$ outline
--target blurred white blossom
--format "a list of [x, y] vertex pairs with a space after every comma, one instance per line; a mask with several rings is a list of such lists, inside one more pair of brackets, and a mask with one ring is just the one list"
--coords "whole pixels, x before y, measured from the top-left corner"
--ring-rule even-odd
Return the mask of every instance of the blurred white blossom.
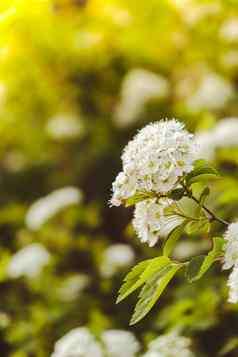
[[72, 187], [66, 187], [59, 189], [52, 192], [46, 196], [34, 202], [27, 212], [25, 220], [27, 227], [33, 230], [37, 230], [46, 222], [53, 216], [63, 209], [71, 205], [77, 204], [81, 202], [82, 197], [82, 193], [78, 188]]
[[233, 147], [238, 146], [238, 118], [225, 118], [217, 123], [215, 127], [207, 131], [202, 132], [195, 135], [195, 139], [198, 148], [197, 153], [197, 158], [203, 158], [209, 160], [213, 160], [215, 156], [216, 150], [223, 147]]
[[214, 110], [223, 108], [226, 103], [232, 98], [233, 94], [233, 88], [231, 84], [224, 78], [217, 74], [210, 72], [212, 73], [207, 73], [202, 77], [200, 82], [196, 90], [187, 98], [186, 103], [189, 108], [194, 111], [204, 110], [205, 109], [210, 110]]
[[163, 99], [167, 97], [169, 92], [169, 85], [167, 79], [166, 79], [160, 75], [154, 73], [143, 69], [132, 69], [127, 75], [124, 80], [122, 85], [120, 102], [118, 104], [116, 108], [114, 116], [115, 122], [117, 126], [122, 127], [127, 126], [134, 123], [143, 110], [145, 105], [149, 100], [156, 99]]
[[46, 126], [46, 130], [49, 136], [52, 138], [57, 140], [72, 139], [76, 138], [80, 136], [84, 133], [84, 128], [81, 120], [77, 117], [73, 115], [67, 114], [59, 114], [49, 119]]
[[105, 346], [106, 352], [106, 356], [109, 357], [135, 357], [140, 349], [140, 345], [136, 338], [135, 337], [131, 332], [122, 330], [108, 330], [102, 333], [102, 340]]
[[193, 357], [195, 356], [193, 352], [191, 350], [191, 341], [189, 338], [182, 336], [178, 335], [177, 332], [172, 332], [165, 335], [163, 335], [159, 337], [152, 341], [149, 345], [148, 352], [143, 355], [143, 357]]
[[77, 50], [89, 51], [94, 49], [101, 45], [104, 39], [104, 37], [103, 32], [97, 29], [97, 30], [90, 31], [92, 30], [85, 30], [81, 28], [80, 29], [80, 30], [75, 33], [74, 45]]
[[104, 251], [103, 255], [103, 259], [101, 264], [100, 267], [101, 274], [105, 277], [109, 277], [111, 276], [119, 270], [125, 267], [132, 265], [135, 259], [135, 254], [133, 250], [129, 245], [125, 244], [113, 244]]
[[10, 150], [12, 151], [8, 151], [5, 156], [3, 162], [3, 164], [9, 172], [15, 173], [20, 172], [26, 168], [28, 164], [28, 160], [24, 153], [18, 150]]
[[223, 24], [220, 29], [220, 37], [229, 42], [237, 42], [238, 40], [238, 19], [237, 17], [233, 17], [228, 19], [223, 23]]
[[6, 97], [6, 94], [7, 90], [5, 84], [2, 82], [0, 82], [0, 108], [4, 105]]
[[51, 357], [104, 357], [101, 347], [95, 338], [87, 328], [76, 328], [72, 330], [65, 335], [58, 341], [56, 342], [55, 346], [54, 351], [51, 355]]
[[210, 3], [206, 3], [196, 2], [189, 0], [170, 0], [171, 3], [178, 9], [181, 16], [181, 17], [187, 25], [192, 26], [196, 25], [197, 23], [205, 18], [206, 18], [217, 15], [221, 10], [222, 8], [220, 4], [215, 2]]
[[181, 177], [192, 170], [196, 151], [196, 146], [193, 140], [193, 135], [187, 132], [184, 128], [183, 124], [173, 119], [174, 120], [162, 121], [150, 124], [143, 128], [128, 144], [125, 148], [122, 156], [123, 170], [118, 176], [113, 184], [113, 195], [111, 200], [111, 204], [117, 206], [121, 204], [136, 193], [156, 192], [158, 194], [166, 194], [171, 190], [178, 186], [178, 182]]
[[50, 259], [50, 255], [44, 246], [38, 243], [33, 243], [20, 250], [14, 255], [13, 255], [7, 268], [7, 273], [10, 278], [17, 278], [23, 276], [30, 277], [28, 278], [33, 278], [37, 277], [40, 273], [43, 267], [48, 264]]
[[216, 151], [217, 145], [216, 138], [213, 130], [209, 130], [209, 131], [198, 132], [195, 136], [195, 140], [197, 144], [198, 149], [197, 150], [197, 157], [200, 159], [205, 159], [211, 161], [214, 159]]
[[68, 277], [64, 279], [64, 280], [58, 291], [58, 293], [62, 300], [67, 301], [71, 301], [77, 298], [88, 286], [90, 282], [90, 277], [87, 275], [82, 273], [78, 273]]
[[117, 7], [110, 4], [111, 5], [106, 5], [104, 8], [104, 14], [111, 18], [112, 21], [116, 24], [120, 26], [128, 26], [132, 21], [132, 17], [128, 10], [125, 8]]

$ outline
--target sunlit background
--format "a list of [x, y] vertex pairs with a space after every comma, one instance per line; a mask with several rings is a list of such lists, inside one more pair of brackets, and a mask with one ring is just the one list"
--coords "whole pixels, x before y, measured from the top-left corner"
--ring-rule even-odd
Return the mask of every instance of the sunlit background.
[[[216, 266], [199, 282], [187, 285], [182, 274], [178, 276], [149, 315], [137, 325], [130, 327], [129, 322], [136, 296], [118, 305], [114, 302], [124, 276], [138, 260], [158, 255], [161, 247], [160, 242], [154, 249], [140, 243], [131, 226], [132, 210], [123, 208], [110, 208], [111, 184], [121, 167], [120, 155], [123, 148], [136, 131], [149, 122], [174, 117], [184, 122], [188, 130], [193, 131], [199, 143], [202, 157], [212, 162], [225, 177], [213, 185], [213, 194], [210, 204], [228, 220], [238, 217], [238, 6], [237, 0], [50, 0], [1, 0], [0, 7], [0, 357], [129, 357], [142, 356], [147, 352], [147, 357], [202, 357], [219, 356], [236, 357], [238, 353], [238, 306], [227, 303], [226, 275]], [[190, 340], [192, 355], [152, 351], [151, 342], [157, 338], [165, 338], [172, 330]], [[195, 237], [181, 240], [174, 254], [177, 259], [184, 259], [206, 251], [210, 247], [206, 240]], [[71, 332], [79, 335], [78, 345], [73, 347], [74, 355], [66, 351], [72, 334], [65, 343], [65, 351], [55, 342]]]

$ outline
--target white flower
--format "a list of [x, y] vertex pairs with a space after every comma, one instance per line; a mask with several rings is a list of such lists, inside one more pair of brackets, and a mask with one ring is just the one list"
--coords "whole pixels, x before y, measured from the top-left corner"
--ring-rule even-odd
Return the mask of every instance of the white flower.
[[202, 159], [200, 158], [205, 159], [211, 161], [214, 159], [216, 151], [217, 145], [216, 139], [214, 133], [214, 131], [210, 130], [206, 131], [199, 133], [198, 132], [195, 136], [195, 140], [197, 144], [197, 158]]
[[108, 330], [102, 333], [102, 340], [105, 346], [107, 352], [106, 356], [109, 357], [135, 357], [140, 348], [140, 346], [137, 340], [133, 334], [131, 332], [122, 330]]
[[88, 275], [81, 273], [77, 274], [75, 274], [63, 280], [63, 282], [58, 291], [58, 293], [63, 301], [70, 301], [76, 299], [83, 290], [88, 287], [89, 283], [90, 283], [90, 279]]
[[229, 294], [229, 298], [228, 301], [232, 303], [237, 303], [238, 301], [238, 246], [238, 222], [229, 225], [227, 230], [225, 233], [224, 237], [226, 241], [225, 250], [223, 269], [231, 269], [233, 266], [233, 270], [230, 275], [228, 281], [228, 286], [230, 290]]
[[238, 221], [237, 223], [233, 223], [229, 225], [224, 237], [227, 243], [226, 243], [224, 260], [223, 269], [229, 269], [233, 267], [234, 265], [238, 264]]
[[215, 127], [214, 134], [217, 147], [229, 147], [238, 146], [238, 118], [232, 117], [230, 118], [226, 118], [218, 122], [217, 126]]
[[154, 99], [163, 99], [168, 95], [169, 91], [169, 85], [167, 80], [160, 75], [154, 73], [143, 69], [133, 69], [128, 73], [123, 82], [121, 92], [121, 98], [116, 108], [114, 118], [116, 123], [119, 127], [123, 127], [132, 124], [136, 120], [143, 110], [145, 105], [149, 100]]
[[215, 158], [216, 150], [220, 148], [227, 147], [233, 147], [238, 146], [238, 118], [225, 118], [217, 123], [215, 127], [207, 131], [196, 134], [195, 139], [198, 148], [197, 151], [197, 158], [203, 158], [208, 160], [212, 160]]
[[94, 337], [87, 328], [75, 328], [68, 333], [64, 336], [57, 342], [56, 342], [53, 354], [51, 354], [51, 357], [103, 357], [102, 349]]
[[103, 260], [100, 267], [101, 274], [106, 277], [110, 277], [111, 276], [119, 270], [125, 267], [127, 267], [133, 263], [135, 259], [135, 254], [131, 247], [129, 245], [123, 244], [114, 244], [107, 248], [104, 252], [103, 256]]
[[185, 174], [191, 171], [193, 167], [193, 163], [195, 156], [196, 147], [193, 141], [193, 135], [188, 133], [184, 128], [184, 125], [173, 119], [168, 121], [162, 121], [150, 124], [143, 128], [125, 148], [122, 156], [123, 170], [116, 179], [113, 185], [113, 194], [111, 202], [114, 205], [118, 205], [136, 193], [156, 192], [158, 194], [165, 194], [176, 187], [180, 178]]
[[144, 357], [164, 357], [164, 355], [163, 355], [158, 351], [150, 351], [146, 352], [143, 356]]
[[182, 336], [178, 335], [176, 332], [174, 332], [158, 337], [149, 344], [149, 348], [148, 352], [143, 356], [145, 357], [194, 357], [193, 353], [190, 349], [191, 344], [191, 340], [189, 338]]
[[220, 35], [223, 39], [228, 41], [231, 42], [237, 42], [238, 40], [238, 18], [236, 17], [232, 18], [230, 18], [225, 21], [220, 29]]
[[227, 284], [230, 290], [229, 292], [229, 296], [228, 301], [231, 303], [237, 303], [238, 301], [238, 264], [236, 264], [231, 273], [228, 280], [228, 284]]
[[196, 111], [207, 109], [210, 110], [214, 110], [223, 108], [228, 101], [233, 95], [233, 89], [230, 83], [225, 79], [218, 75], [214, 73], [207, 73], [202, 79], [197, 89], [187, 100], [187, 104], [190, 109]]
[[79, 189], [74, 187], [65, 187], [60, 189], [59, 189], [52, 192], [46, 196], [38, 200], [34, 203], [32, 205], [29, 209], [26, 215], [25, 222], [28, 228], [33, 230], [37, 230], [47, 221], [61, 210], [71, 205], [77, 204], [81, 201], [82, 195]]
[[50, 255], [44, 246], [38, 243], [34, 243], [20, 250], [12, 257], [7, 269], [8, 276], [11, 278], [17, 278], [23, 276], [30, 277], [28, 278], [33, 278], [37, 277], [40, 273], [43, 267], [48, 263], [50, 259]]
[[151, 246], [154, 246], [157, 242], [160, 236], [164, 236], [164, 234], [167, 234], [177, 225], [181, 223], [180, 216], [175, 221], [175, 225], [173, 222], [174, 216], [164, 217], [165, 210], [171, 203], [171, 201], [167, 199], [161, 199], [159, 203], [156, 202], [156, 199], [148, 199], [140, 202], [136, 204], [135, 209], [133, 223], [134, 228], [138, 236], [143, 243], [146, 242]]
[[218, 3], [204, 3], [196, 2], [189, 0], [170, 0], [171, 4], [176, 7], [180, 14], [182, 19], [187, 25], [191, 26], [195, 26], [198, 22], [203, 20], [209, 17], [213, 17], [217, 15], [221, 10], [222, 9], [220, 4]]
[[56, 140], [73, 139], [82, 135], [84, 130], [82, 124], [82, 122], [78, 118], [73, 115], [67, 114], [59, 114], [50, 119], [47, 123], [46, 130], [49, 136]]
[[132, 196], [136, 193], [136, 177], [132, 175], [128, 175], [123, 172], [120, 172], [113, 183], [113, 196], [111, 200], [111, 204], [114, 206], [119, 206], [122, 202], [123, 199], [126, 199]]

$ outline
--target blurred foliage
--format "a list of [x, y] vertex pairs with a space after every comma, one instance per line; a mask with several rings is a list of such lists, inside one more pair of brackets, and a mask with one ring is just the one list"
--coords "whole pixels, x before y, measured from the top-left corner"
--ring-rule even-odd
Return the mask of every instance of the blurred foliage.
[[[156, 256], [159, 248], [150, 249], [140, 244], [129, 226], [131, 210], [108, 208], [111, 184], [120, 167], [120, 152], [134, 132], [146, 123], [166, 117], [177, 117], [185, 122], [189, 130], [194, 131], [210, 128], [221, 118], [238, 115], [237, 93], [238, 77], [238, 31], [236, 38], [221, 35], [225, 22], [235, 18], [238, 22], [238, 5], [236, 0], [153, 0], [149, 2], [130, 0], [3, 0], [0, 4], [0, 229], [1, 236], [0, 253], [0, 356], [21, 357], [48, 357], [52, 351], [54, 343], [65, 333], [78, 326], [88, 325], [96, 335], [107, 328], [127, 329], [132, 306], [129, 301], [115, 306], [117, 292], [128, 266], [120, 269], [111, 276], [102, 276], [100, 269], [105, 249], [115, 243], [127, 243], [135, 250], [136, 260]], [[200, 281], [190, 285], [178, 277], [170, 286], [147, 320], [130, 329], [144, 342], [177, 325], [193, 338], [197, 352], [205, 356], [218, 356], [219, 352], [231, 357], [236, 345], [238, 322], [238, 307], [226, 303], [227, 292], [225, 275], [215, 268]], [[169, 94], [160, 101], [155, 98], [147, 103], [134, 121], [121, 127], [116, 120], [115, 112], [124, 78], [133, 68], [142, 68], [164, 77], [169, 82]], [[234, 148], [218, 151], [215, 163], [226, 178], [212, 185], [214, 198], [210, 202], [228, 221], [237, 216], [238, 178], [238, 150]], [[83, 192], [83, 201], [58, 213], [35, 232], [25, 225], [25, 215], [32, 202], [63, 186], [76, 186]], [[35, 279], [22, 277], [11, 279], [6, 272], [10, 259], [19, 249], [36, 242], [43, 244], [51, 254], [50, 262]], [[188, 105], [188, 99], [201, 79], [214, 72], [232, 87], [232, 96], [221, 105], [201, 106], [195, 110]], [[89, 280], [85, 288], [70, 296], [70, 280], [78, 274], [85, 274]], [[57, 132], [57, 127], [73, 118], [76, 127], [67, 134]]]

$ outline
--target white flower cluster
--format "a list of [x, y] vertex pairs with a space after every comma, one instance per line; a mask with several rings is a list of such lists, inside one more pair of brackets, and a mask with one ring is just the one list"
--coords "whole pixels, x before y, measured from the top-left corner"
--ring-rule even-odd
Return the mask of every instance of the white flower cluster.
[[125, 267], [127, 267], [133, 263], [135, 259], [135, 254], [133, 250], [129, 245], [125, 244], [113, 244], [106, 249], [103, 254], [103, 259], [101, 264], [100, 267], [101, 274], [105, 277], [110, 277], [119, 270]]
[[122, 85], [121, 93], [121, 97], [119, 102], [116, 108], [114, 116], [114, 120], [117, 126], [124, 127], [134, 123], [134, 122], [142, 112], [145, 105], [149, 100], [154, 99], [163, 99], [168, 95], [169, 91], [169, 85], [167, 80], [162, 76], [146, 70], [137, 68], [130, 71], [125, 78]]
[[182, 218], [176, 215], [172, 215], [166, 216], [166, 208], [172, 204], [172, 200], [166, 199], [160, 199], [159, 204], [155, 198], [151, 199], [144, 200], [136, 204], [135, 209], [133, 223], [134, 228], [138, 236], [142, 242], [147, 242], [151, 247], [155, 245], [160, 237], [166, 237], [173, 228], [182, 223]]
[[56, 342], [54, 351], [51, 357], [135, 357], [140, 349], [140, 344], [132, 333], [127, 331], [121, 330], [108, 330], [103, 332], [101, 337], [101, 341], [97, 341], [90, 331], [87, 328], [81, 327], [72, 330], [64, 336], [57, 342]]
[[147, 352], [142, 356], [145, 357], [194, 357], [194, 353], [192, 352], [190, 348], [191, 344], [191, 340], [189, 338], [182, 336], [178, 335], [177, 332], [173, 332], [159, 337], [154, 340], [149, 344], [149, 348]]
[[[123, 170], [117, 177], [113, 184], [113, 195], [110, 203], [115, 206], [121, 205], [128, 199], [137, 194], [151, 194], [159, 196], [168, 194], [171, 190], [179, 187], [179, 182], [180, 178], [193, 169], [193, 163], [196, 156], [196, 146], [193, 140], [193, 135], [188, 133], [182, 124], [174, 119], [167, 121], [162, 121], [147, 125], [135, 137], [125, 148], [122, 156]], [[151, 247], [158, 241], [158, 234], [164, 235], [182, 221], [173, 216], [169, 218], [165, 217], [164, 210], [173, 202], [169, 200], [161, 198], [158, 203], [155, 199], [147, 199], [136, 204], [133, 224], [138, 235], [142, 242], [148, 242]]]
[[216, 150], [223, 147], [233, 147], [238, 146], [238, 118], [233, 117], [229, 118], [226, 118], [218, 122], [216, 126], [208, 131], [202, 132], [196, 135], [195, 138], [198, 147], [197, 154], [199, 158], [203, 158], [209, 160], [213, 160], [215, 156]]
[[220, 76], [215, 73], [208, 73], [201, 78], [200, 82], [197, 88], [192, 95], [188, 97], [187, 101], [187, 105], [191, 110], [196, 111], [205, 110], [203, 109], [212, 110], [217, 110], [223, 108], [226, 104], [233, 96], [233, 89], [231, 85], [227, 80]]
[[34, 202], [27, 212], [25, 220], [26, 226], [30, 229], [37, 230], [46, 222], [61, 210], [69, 206], [80, 203], [82, 197], [82, 193], [78, 188], [74, 187], [66, 187], [59, 189], [52, 192], [46, 196]]
[[107, 352], [106, 356], [111, 357], [135, 357], [140, 348], [140, 346], [137, 340], [134, 335], [130, 332], [121, 330], [107, 330], [109, 331], [105, 331], [102, 335], [102, 340], [105, 346]]
[[233, 223], [229, 225], [224, 237], [227, 243], [226, 243], [224, 260], [223, 269], [229, 269], [233, 268], [233, 270], [229, 277], [228, 283], [229, 289], [230, 287], [229, 298], [229, 302], [233, 303], [237, 303], [238, 301], [238, 286], [237, 282], [238, 276], [238, 221], [237, 223]]
[[82, 123], [82, 121], [77, 117], [71, 114], [66, 114], [62, 113], [55, 116], [49, 119], [47, 123], [46, 130], [48, 134], [52, 139], [59, 140], [72, 139], [80, 137], [84, 133], [84, 129]]
[[112, 205], [118, 206], [137, 193], [149, 193], [154, 192], [157, 194], [166, 194], [178, 185], [179, 178], [192, 170], [195, 156], [196, 148], [193, 141], [193, 135], [188, 133], [184, 128], [183, 124], [174, 119], [167, 121], [162, 121], [150, 124], [143, 128], [125, 148], [122, 156], [123, 170], [117, 177], [113, 185], [113, 195], [111, 201]]
[[33, 243], [18, 251], [11, 259], [7, 269], [8, 276], [11, 278], [17, 278], [23, 276], [30, 278], [34, 278], [38, 276], [45, 265], [47, 265], [50, 259], [50, 255], [44, 246], [38, 243]]
[[103, 357], [103, 355], [101, 347], [94, 337], [87, 328], [75, 328], [65, 335], [60, 340], [56, 342], [54, 351], [51, 357]]

